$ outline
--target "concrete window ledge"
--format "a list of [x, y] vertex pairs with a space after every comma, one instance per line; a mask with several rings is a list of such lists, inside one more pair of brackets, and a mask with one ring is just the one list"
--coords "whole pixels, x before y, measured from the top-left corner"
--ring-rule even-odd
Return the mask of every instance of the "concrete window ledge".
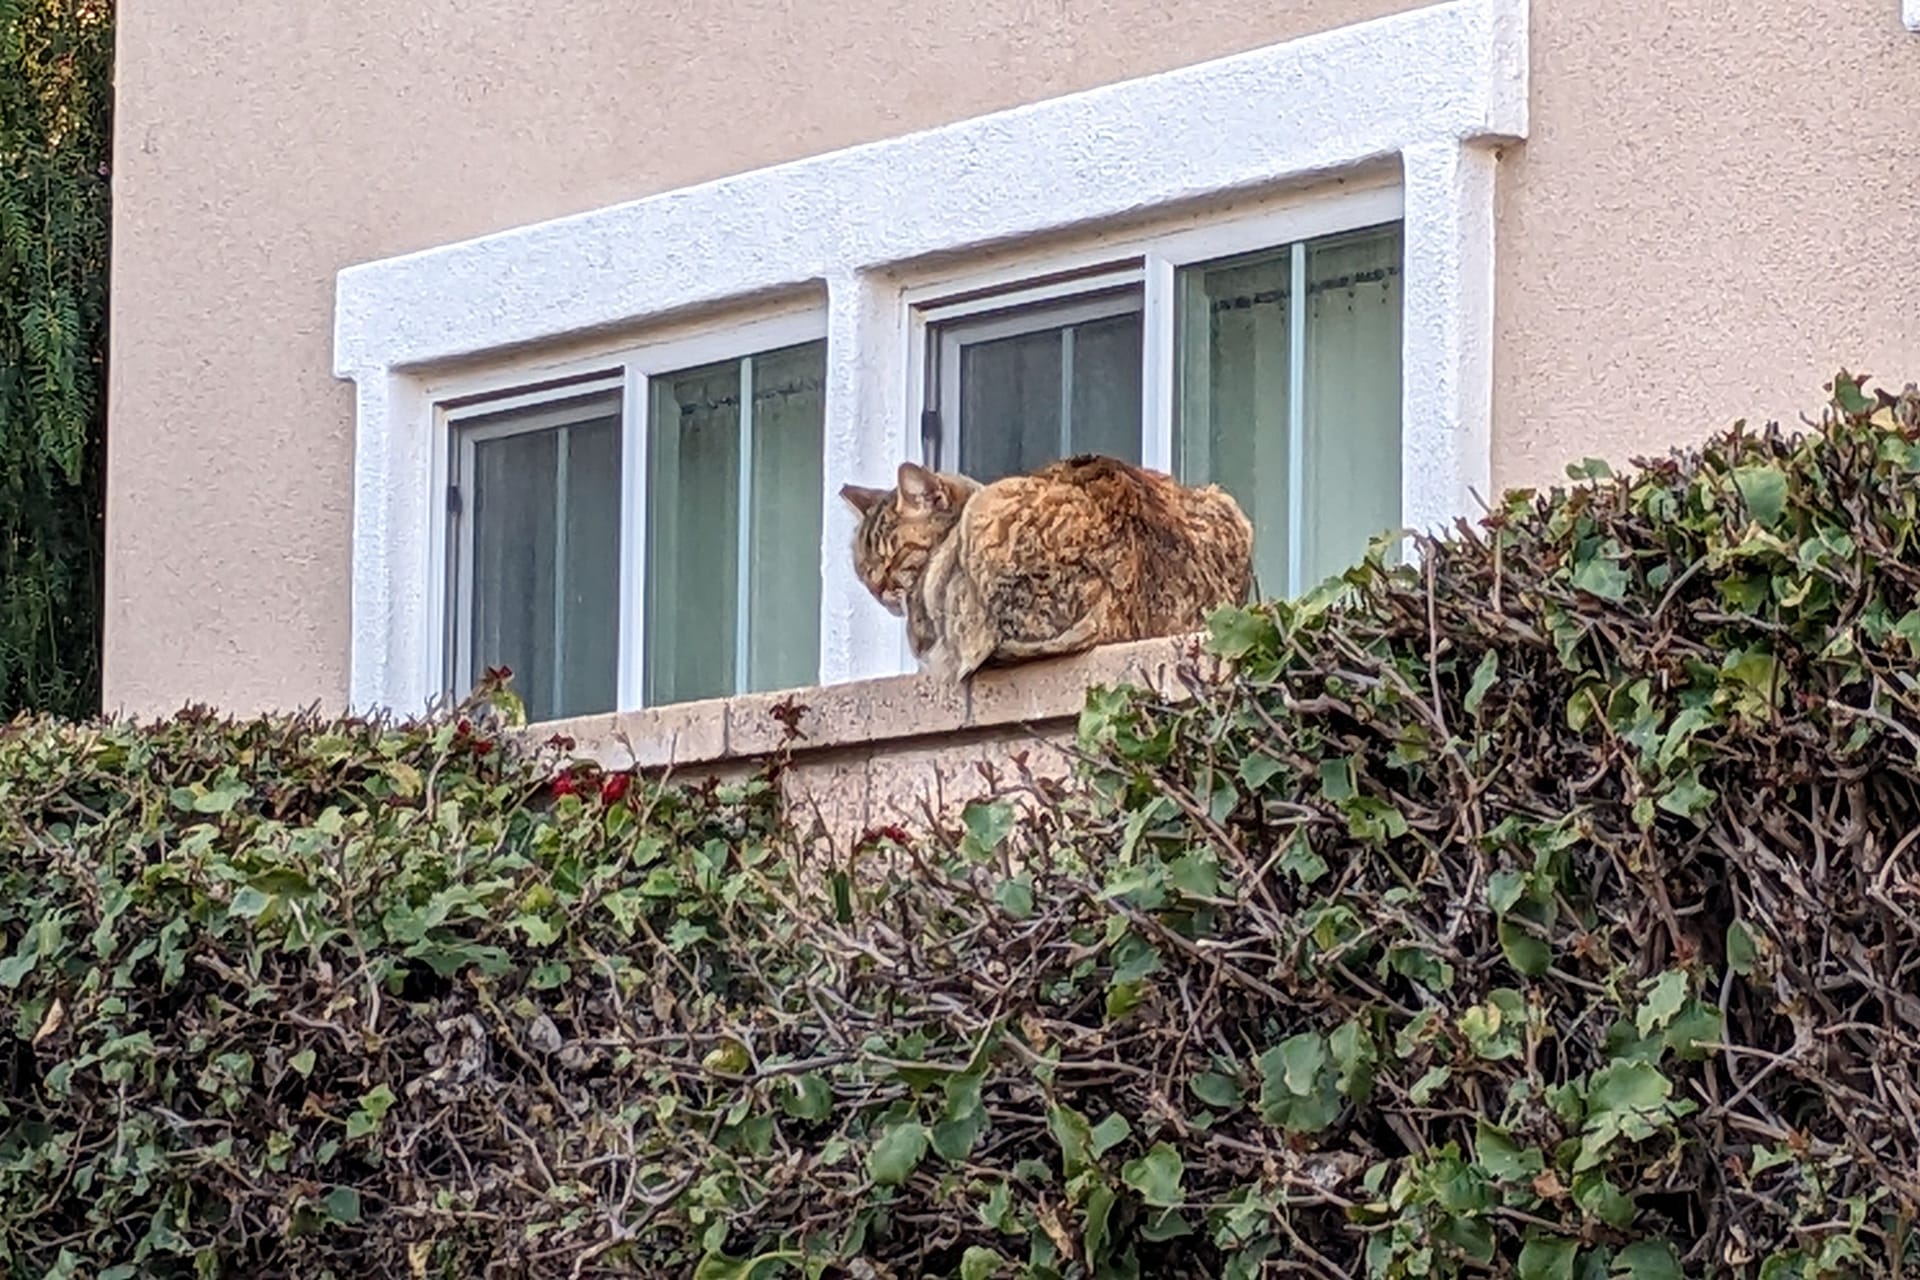
[[1038, 775], [1064, 776], [1071, 764], [1054, 744], [1071, 736], [1089, 687], [1131, 682], [1173, 697], [1186, 696], [1177, 674], [1180, 659], [1201, 637], [1185, 635], [1103, 647], [1087, 653], [982, 672], [958, 689], [921, 674], [719, 699], [538, 724], [528, 732], [541, 738], [560, 733], [575, 740], [575, 752], [610, 769], [642, 768], [687, 779], [736, 775], [780, 748], [786, 732], [775, 710], [790, 702], [801, 707], [789, 797], [815, 812], [835, 841], [849, 839], [870, 826], [921, 821], [930, 813], [948, 815], [989, 789], [988, 774], [1020, 758]]

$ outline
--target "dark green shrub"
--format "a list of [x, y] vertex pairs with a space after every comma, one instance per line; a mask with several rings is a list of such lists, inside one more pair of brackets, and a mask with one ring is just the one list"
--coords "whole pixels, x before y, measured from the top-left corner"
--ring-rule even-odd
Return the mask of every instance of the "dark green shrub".
[[1571, 490], [1519, 496], [1402, 569], [1372, 561], [1307, 600], [1218, 615], [1210, 646], [1236, 669], [1174, 702], [1129, 689], [1092, 691], [1079, 729], [1085, 776], [1063, 796], [1019, 777], [950, 833], [870, 832], [850, 855], [804, 845], [782, 826], [776, 778], [682, 790], [600, 773], [459, 722], [223, 721], [195, 713], [152, 727], [23, 721], [0, 738], [0, 1027], [0, 1275], [69, 1276], [1232, 1277], [1830, 1277], [1904, 1274], [1920, 1185], [1920, 654], [1920, 447], [1909, 411], [1837, 379], [1833, 421], [1805, 438], [1742, 429], [1616, 480], [1592, 463]]

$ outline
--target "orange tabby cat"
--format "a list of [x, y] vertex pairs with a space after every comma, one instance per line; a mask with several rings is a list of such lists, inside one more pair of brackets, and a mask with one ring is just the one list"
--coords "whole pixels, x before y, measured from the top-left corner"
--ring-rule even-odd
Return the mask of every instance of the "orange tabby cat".
[[846, 485], [841, 494], [861, 515], [854, 539], [855, 567], [864, 584], [884, 606], [907, 619], [910, 646], [925, 669], [957, 682], [984, 665], [1084, 651], [1097, 645], [1200, 630], [1210, 609], [1243, 601], [1251, 581], [1251, 526], [1233, 498], [1216, 486], [1184, 487], [1166, 475], [1104, 456], [1083, 454], [986, 485], [903, 462], [893, 491]]

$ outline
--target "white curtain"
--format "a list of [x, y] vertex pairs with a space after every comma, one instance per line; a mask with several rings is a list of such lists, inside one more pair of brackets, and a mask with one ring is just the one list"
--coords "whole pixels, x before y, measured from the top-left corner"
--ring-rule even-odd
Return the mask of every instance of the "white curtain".
[[1031, 471], [1058, 458], [1079, 453], [1101, 453], [1137, 462], [1140, 453], [1142, 331], [1140, 314], [1134, 312], [960, 346], [960, 471], [984, 482]]
[[653, 379], [649, 437], [647, 584], [644, 699], [650, 706], [734, 693], [738, 547], [740, 419], [740, 367], [737, 361]]
[[1180, 329], [1182, 350], [1177, 453], [1179, 473], [1188, 483], [1219, 482], [1239, 503], [1255, 528], [1254, 566], [1258, 587], [1264, 596], [1289, 592], [1289, 443], [1291, 251], [1285, 248], [1265, 255], [1182, 271]]
[[762, 356], [753, 362], [753, 405], [749, 593], [747, 692], [811, 686], [818, 681], [824, 431], [825, 343], [813, 343]]
[[[1180, 353], [1176, 466], [1188, 483], [1218, 482], [1234, 495], [1255, 527], [1255, 572], [1261, 595], [1301, 592], [1358, 561], [1371, 537], [1399, 524], [1401, 460], [1401, 235], [1397, 225], [1308, 243], [1301, 278], [1296, 280], [1293, 247], [1185, 269], [1180, 273]], [[1295, 288], [1304, 285], [1305, 295], [1298, 476], [1292, 477], [1292, 316]], [[1297, 577], [1292, 571], [1290, 502], [1300, 502]]]
[[[808, 685], [817, 681], [823, 467], [825, 346], [817, 342], [654, 379], [649, 427], [647, 592], [643, 695], [649, 705]], [[742, 554], [746, 571], [743, 614]]]
[[474, 439], [469, 518], [472, 522], [470, 672], [476, 679], [487, 667], [508, 666], [531, 718], [554, 718], [611, 710], [615, 702], [618, 638], [620, 421], [617, 403], [594, 405], [595, 415], [561, 426]]
[[1308, 246], [1304, 461], [1303, 580], [1295, 589], [1304, 590], [1358, 562], [1371, 538], [1401, 524], [1402, 313], [1401, 234], [1396, 227], [1329, 239]]

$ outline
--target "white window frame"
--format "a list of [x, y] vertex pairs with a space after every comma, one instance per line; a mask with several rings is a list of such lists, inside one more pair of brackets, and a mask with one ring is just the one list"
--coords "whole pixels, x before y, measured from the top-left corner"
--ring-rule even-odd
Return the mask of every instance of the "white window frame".
[[[1396, 169], [1404, 208], [1403, 523], [1430, 529], [1472, 512], [1490, 484], [1496, 152], [1527, 135], [1528, 0], [1451, 0], [1228, 57], [343, 271], [337, 279], [334, 372], [357, 386], [350, 701], [356, 708], [420, 709], [439, 691], [445, 548], [436, 545], [435, 380], [478, 364], [502, 387], [552, 375], [523, 353], [606, 334], [685, 325], [719, 308], [769, 305], [825, 286], [827, 331], [820, 680], [831, 684], [900, 670], [899, 622], [868, 596], [850, 566], [851, 513], [836, 495], [843, 482], [884, 483], [917, 442], [925, 360], [912, 360], [910, 288], [928, 285], [928, 263], [968, 263], [1076, 236], [1113, 238], [1156, 219], [1200, 227], [1209, 213]], [[1171, 351], [1148, 366], [1150, 403], [1172, 402]]]
[[[903, 290], [909, 366], [937, 370], [941, 390], [934, 395], [934, 378], [923, 374], [910, 404], [901, 456], [926, 461], [921, 416], [927, 408], [957, 402], [957, 372], [948, 353], [953, 341], [941, 326], [1014, 308], [1049, 308], [1005, 317], [987, 336], [1025, 332], [1091, 316], [1102, 309], [1091, 305], [1084, 313], [1063, 309], [1077, 299], [1133, 286], [1142, 288], [1142, 404], [1140, 454], [1144, 466], [1172, 473], [1177, 468], [1174, 453], [1178, 375], [1178, 275], [1183, 269], [1260, 252], [1292, 248], [1296, 272], [1304, 270], [1304, 250], [1310, 242], [1356, 230], [1404, 223], [1404, 190], [1396, 174], [1365, 175], [1337, 194], [1312, 189], [1266, 202], [1254, 212], [1103, 240], [1102, 244], [1077, 252], [1052, 251], [1012, 257], [989, 270], [948, 276]], [[1295, 564], [1289, 568], [1289, 586], [1299, 586], [1302, 505], [1296, 492], [1287, 506]], [[1304, 383], [1294, 378], [1288, 446], [1297, 452], [1303, 447]], [[1418, 509], [1425, 495], [1426, 477], [1403, 472], [1402, 510]], [[957, 461], [964, 423], [942, 424], [954, 453], [939, 460], [949, 468]], [[903, 634], [895, 660], [900, 670], [912, 670], [914, 661]], [[1295, 347], [1304, 341], [1303, 311], [1294, 325]], [[1298, 480], [1304, 470], [1297, 458], [1289, 473]], [[1304, 293], [1294, 303], [1304, 309]]]
[[[641, 344], [631, 344], [564, 361], [425, 380], [421, 389], [434, 407], [433, 458], [435, 493], [444, 494], [460, 472], [456, 438], [473, 434], [461, 421], [505, 411], [531, 409], [613, 391], [620, 391], [622, 490], [619, 535], [620, 584], [617, 698], [621, 710], [643, 706], [646, 623], [647, 465], [651, 423], [653, 379], [708, 365], [751, 360], [759, 354], [826, 339], [826, 314], [815, 307], [739, 320], [710, 332]], [[467, 613], [472, 571], [448, 575], [458, 549], [450, 550], [450, 518], [443, 501], [432, 519], [431, 546], [437, 554], [428, 568], [428, 604], [441, 645], [429, 698], [441, 694], [447, 671], [460, 672], [462, 638], [459, 619]], [[537, 425], [516, 423], [481, 429], [490, 435], [538, 429]], [[737, 652], [745, 632], [734, 637]], [[552, 384], [523, 391], [530, 384]]]
[[[964, 347], [1015, 336], [1131, 314], [1144, 314], [1144, 298], [1135, 298], [1143, 279], [1137, 268], [1039, 288], [1023, 288], [977, 301], [914, 309], [914, 322], [928, 330], [920, 345], [930, 353], [919, 406], [909, 415], [909, 422], [922, 422], [921, 410], [937, 405], [954, 414], [942, 434], [951, 439], [954, 452], [937, 460], [944, 468], [953, 469], [960, 459], [964, 425], [958, 413], [961, 395], [961, 355]], [[1062, 434], [1070, 432], [1070, 403], [1063, 401]], [[1062, 362], [1071, 361], [1071, 346], [1064, 346]], [[1063, 380], [1069, 376], [1063, 363]]]

